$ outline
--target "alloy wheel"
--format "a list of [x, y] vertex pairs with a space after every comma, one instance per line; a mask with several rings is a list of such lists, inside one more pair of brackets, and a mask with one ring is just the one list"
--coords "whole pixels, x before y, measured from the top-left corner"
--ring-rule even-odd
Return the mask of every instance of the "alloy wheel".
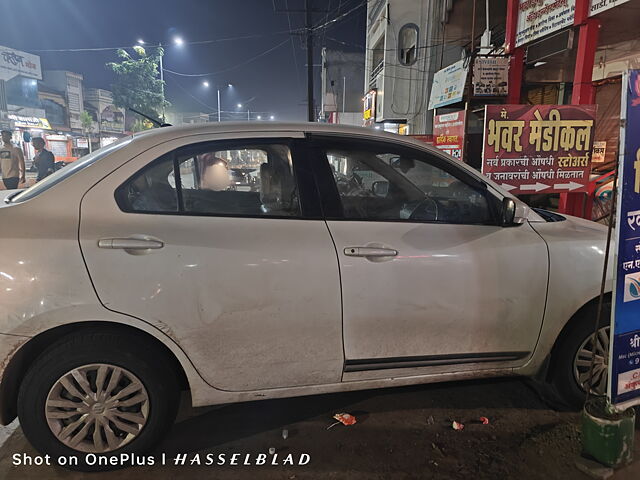
[[610, 326], [600, 327], [596, 335], [595, 345], [591, 334], [582, 343], [578, 349], [573, 361], [573, 370], [576, 381], [583, 391], [587, 391], [589, 377], [589, 373], [592, 359], [595, 356], [593, 373], [591, 381], [591, 393], [598, 395], [603, 395], [606, 393], [608, 378], [608, 360]]
[[91, 453], [103, 453], [110, 452], [126, 445], [138, 436], [145, 426], [149, 412], [149, 398], [145, 386], [134, 374], [124, 368], [113, 365], [100, 363], [82, 366], [65, 373], [55, 382], [46, 399], [45, 406], [45, 415], [49, 428], [58, 440], [74, 450]]

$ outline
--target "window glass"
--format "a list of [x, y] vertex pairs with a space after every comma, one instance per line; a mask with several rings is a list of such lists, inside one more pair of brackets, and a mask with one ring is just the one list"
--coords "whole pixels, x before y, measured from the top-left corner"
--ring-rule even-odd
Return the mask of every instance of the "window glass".
[[[291, 153], [287, 145], [273, 144], [230, 149], [208, 148], [181, 150], [166, 156], [138, 174], [120, 189], [119, 202], [125, 211], [167, 213], [179, 212], [195, 214], [253, 216], [296, 216], [300, 214], [298, 195], [292, 168]], [[175, 180], [177, 171], [179, 175], [179, 182]]]
[[399, 59], [401, 64], [406, 65], [412, 65], [417, 61], [418, 43], [418, 36], [419, 30], [417, 26], [413, 24], [407, 24], [402, 27], [399, 34], [398, 45], [399, 43]]
[[470, 184], [430, 162], [427, 154], [407, 151], [397, 152], [366, 148], [352, 149], [330, 148], [325, 151], [342, 204], [344, 217], [349, 219], [423, 221], [432, 222], [473, 224], [494, 224], [497, 199], [493, 198], [483, 187]]

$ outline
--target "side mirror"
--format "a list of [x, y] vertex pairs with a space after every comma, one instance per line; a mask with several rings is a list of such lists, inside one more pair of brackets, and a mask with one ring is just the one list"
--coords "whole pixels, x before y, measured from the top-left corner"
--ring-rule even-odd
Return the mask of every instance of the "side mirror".
[[511, 198], [505, 197], [502, 202], [501, 219], [501, 226], [506, 227], [515, 225], [516, 207], [515, 201]]
[[389, 189], [389, 183], [386, 181], [374, 181], [371, 188], [373, 194], [378, 197], [387, 197]]

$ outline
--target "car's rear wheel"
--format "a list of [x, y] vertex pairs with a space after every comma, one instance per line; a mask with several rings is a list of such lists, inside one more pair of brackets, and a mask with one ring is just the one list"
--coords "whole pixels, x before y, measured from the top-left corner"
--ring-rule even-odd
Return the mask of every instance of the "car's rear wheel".
[[[588, 306], [581, 314], [574, 319], [562, 336], [554, 351], [554, 356], [551, 368], [551, 380], [557, 390], [565, 401], [574, 408], [580, 408], [584, 401], [590, 383], [591, 393], [595, 395], [602, 395], [606, 394], [608, 378], [608, 354], [609, 346], [611, 301], [605, 301], [599, 326], [594, 342], [593, 333], [597, 311], [597, 304]], [[594, 365], [591, 380], [589, 380], [592, 360]]]
[[[107, 457], [128, 453], [142, 456], [154, 448], [175, 419], [179, 392], [177, 377], [172, 364], [161, 351], [140, 338], [114, 333], [80, 333], [64, 339], [54, 344], [38, 357], [28, 371], [20, 387], [18, 402], [18, 414], [24, 434], [37, 450], [54, 458], [75, 456], [79, 464], [67, 466], [86, 471], [112, 469], [120, 466], [117, 462], [111, 463]], [[102, 457], [102, 461], [96, 461], [96, 457]]]

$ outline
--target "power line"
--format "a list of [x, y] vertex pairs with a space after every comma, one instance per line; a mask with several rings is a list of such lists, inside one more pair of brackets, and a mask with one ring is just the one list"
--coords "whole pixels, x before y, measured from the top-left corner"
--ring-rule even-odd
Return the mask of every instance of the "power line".
[[367, 4], [367, 0], [364, 0], [352, 9], [337, 17], [320, 25], [318, 25], [312, 28], [313, 31], [319, 30], [319, 29], [328, 27], [328, 26], [333, 24], [343, 19], [362, 7]]
[[[271, 33], [247, 35], [232, 37], [226, 37], [214, 39], [186, 42], [183, 44], [194, 46], [248, 39], [261, 38], [278, 35], [296, 33], [300, 33], [300, 29], [296, 30], [285, 30]], [[78, 48], [50, 49], [43, 49], [29, 50], [30, 52], [37, 53], [83, 52], [112, 51], [123, 49], [132, 48], [133, 45], [125, 45], [127, 46], [111, 47], [100, 47]], [[150, 44], [146, 47], [156, 47], [159, 45], [152, 45]], [[145, 45], [138, 45], [140, 46], [145, 47]]]
[[221, 73], [225, 73], [239, 68], [248, 64], [274, 51], [290, 41], [288, 37], [287, 39], [273, 47], [243, 62], [237, 64], [231, 67], [213, 72], [193, 74], [189, 74], [178, 72], [172, 70], [166, 69], [162, 69], [166, 72], [175, 75], [183, 77], [200, 77], [213, 76], [217, 75]]

